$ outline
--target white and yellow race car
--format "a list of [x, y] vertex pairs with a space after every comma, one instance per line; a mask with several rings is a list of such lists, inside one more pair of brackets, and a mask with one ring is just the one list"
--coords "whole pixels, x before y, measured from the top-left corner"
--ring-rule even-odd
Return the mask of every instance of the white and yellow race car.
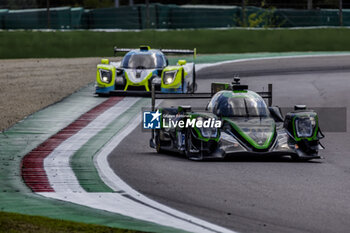
[[153, 84], [156, 91], [164, 93], [192, 93], [196, 90], [195, 75], [195, 63], [187, 63], [186, 60], [178, 60], [177, 65], [169, 65], [168, 60], [164, 54], [193, 54], [194, 58], [196, 57], [196, 49], [190, 50], [160, 49], [152, 49], [148, 46], [140, 46], [140, 49], [114, 48], [114, 55], [118, 52], [126, 52], [126, 53], [121, 62], [110, 62], [109, 59], [102, 59], [100, 64], [97, 65], [96, 83], [96, 88], [95, 93], [100, 96], [113, 94], [113, 92], [119, 92], [123, 91], [128, 92], [146, 92], [150, 93]]

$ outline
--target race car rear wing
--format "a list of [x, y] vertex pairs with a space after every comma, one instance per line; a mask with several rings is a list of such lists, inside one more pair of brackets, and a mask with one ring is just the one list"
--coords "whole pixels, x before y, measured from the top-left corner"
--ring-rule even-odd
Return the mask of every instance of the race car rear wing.
[[196, 48], [192, 49], [194, 50], [177, 49], [160, 49], [161, 52], [169, 54], [189, 54], [194, 56], [195, 59], [196, 57]]
[[[192, 49], [194, 50], [184, 49], [159, 49], [161, 52], [169, 54], [189, 54], [194, 56], [194, 60], [196, 57], [196, 48]], [[114, 55], [115, 57], [118, 52], [128, 52], [135, 49], [129, 48], [119, 48], [115, 46], [114, 49]], [[140, 47], [139, 47], [141, 51], [147, 51], [151, 49], [150, 46], [141, 45]]]
[[[238, 84], [233, 85], [225, 83], [211, 83], [211, 93], [166, 93], [155, 91], [155, 87], [153, 84], [152, 87], [151, 92], [143, 91], [125, 91], [115, 90], [110, 92], [110, 95], [117, 96], [141, 97], [152, 98], [152, 110], [156, 109], [155, 108], [155, 100], [158, 99], [210, 99], [216, 93], [222, 90], [229, 90], [242, 88], [247, 89], [247, 85], [236, 85]], [[268, 106], [272, 106], [272, 84], [268, 84], [268, 90], [261, 92], [255, 92], [263, 98], [267, 100]]]
[[[212, 97], [212, 93], [165, 93], [158, 91], [154, 91], [155, 98], [158, 99], [189, 99], [193, 98], [202, 99], [207, 99]], [[152, 98], [152, 91], [127, 91], [115, 90], [110, 92], [110, 95], [114, 96], [135, 97], [141, 97]]]
[[115, 57], [117, 53], [120, 52], [128, 52], [134, 49], [128, 48], [119, 48], [115, 46], [114, 49], [114, 55]]

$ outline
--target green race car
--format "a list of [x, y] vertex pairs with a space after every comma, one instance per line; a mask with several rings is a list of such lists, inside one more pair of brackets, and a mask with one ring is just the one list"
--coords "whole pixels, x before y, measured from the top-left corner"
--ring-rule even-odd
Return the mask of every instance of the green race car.
[[196, 49], [192, 50], [152, 49], [148, 46], [140, 46], [139, 49], [114, 48], [115, 55], [118, 52], [126, 52], [126, 53], [121, 62], [111, 62], [107, 59], [102, 59], [100, 64], [97, 65], [96, 81], [96, 88], [95, 93], [98, 95], [108, 95], [119, 91], [131, 91], [150, 92], [153, 84], [157, 91], [165, 93], [192, 93], [196, 90], [195, 77], [195, 63], [187, 63], [186, 60], [178, 60], [177, 64], [171, 67], [164, 53], [175, 54], [193, 54], [194, 58], [196, 57]]
[[161, 127], [154, 130], [150, 145], [158, 151], [173, 151], [185, 154], [189, 159], [198, 160], [209, 158], [224, 158], [237, 155], [262, 155], [289, 156], [296, 160], [307, 160], [320, 158], [318, 151], [324, 147], [318, 141], [324, 137], [319, 127], [318, 117], [317, 113], [303, 105], [296, 105], [294, 111], [287, 113], [284, 118], [279, 107], [268, 107], [262, 97], [258, 93], [248, 90], [248, 86], [240, 84], [238, 79], [232, 84], [212, 84], [212, 90], [213, 96], [204, 111], [192, 111], [190, 107], [183, 106], [158, 109], [161, 114]]

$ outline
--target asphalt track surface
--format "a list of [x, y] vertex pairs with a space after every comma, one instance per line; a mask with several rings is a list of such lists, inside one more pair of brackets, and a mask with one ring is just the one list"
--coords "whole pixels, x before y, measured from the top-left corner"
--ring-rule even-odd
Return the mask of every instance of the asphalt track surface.
[[[113, 152], [108, 158], [112, 167], [119, 176], [136, 190], [157, 201], [192, 215], [239, 232], [350, 232], [350, 136], [349, 132], [327, 133], [323, 143], [327, 148], [320, 153], [325, 159], [308, 162], [292, 162], [287, 158], [277, 159], [253, 157], [238, 158], [225, 161], [196, 162], [190, 161], [179, 155], [169, 154], [158, 154], [149, 147], [149, 133], [141, 132], [141, 126], [133, 131]], [[274, 105], [289, 107], [301, 103], [314, 107], [350, 107], [350, 56], [339, 57], [274, 59], [226, 64], [201, 70], [198, 74], [199, 91], [207, 91], [212, 80], [230, 81], [234, 73], [240, 73], [243, 83], [249, 84], [252, 90], [260, 90], [269, 83], [274, 84]], [[205, 106], [207, 100], [167, 100], [162, 103], [163, 106], [190, 104], [194, 107]]]

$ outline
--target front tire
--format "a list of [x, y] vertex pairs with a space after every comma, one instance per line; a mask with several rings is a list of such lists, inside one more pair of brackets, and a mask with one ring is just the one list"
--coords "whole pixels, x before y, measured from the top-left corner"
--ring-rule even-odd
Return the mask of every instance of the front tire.
[[156, 149], [157, 153], [163, 153], [163, 150], [161, 148], [161, 142], [160, 138], [159, 133], [156, 133], [155, 139]]
[[[126, 86], [126, 82], [127, 84], [125, 77], [121, 77], [120, 76], [116, 77], [114, 88], [116, 90], [124, 90]], [[120, 78], [122, 78], [122, 81], [120, 81]]]
[[193, 153], [191, 152], [192, 146], [192, 141], [191, 130], [187, 130], [186, 134], [185, 147], [185, 152], [186, 158], [188, 158], [190, 160], [199, 161], [197, 160], [202, 160], [201, 152], [197, 153]]

